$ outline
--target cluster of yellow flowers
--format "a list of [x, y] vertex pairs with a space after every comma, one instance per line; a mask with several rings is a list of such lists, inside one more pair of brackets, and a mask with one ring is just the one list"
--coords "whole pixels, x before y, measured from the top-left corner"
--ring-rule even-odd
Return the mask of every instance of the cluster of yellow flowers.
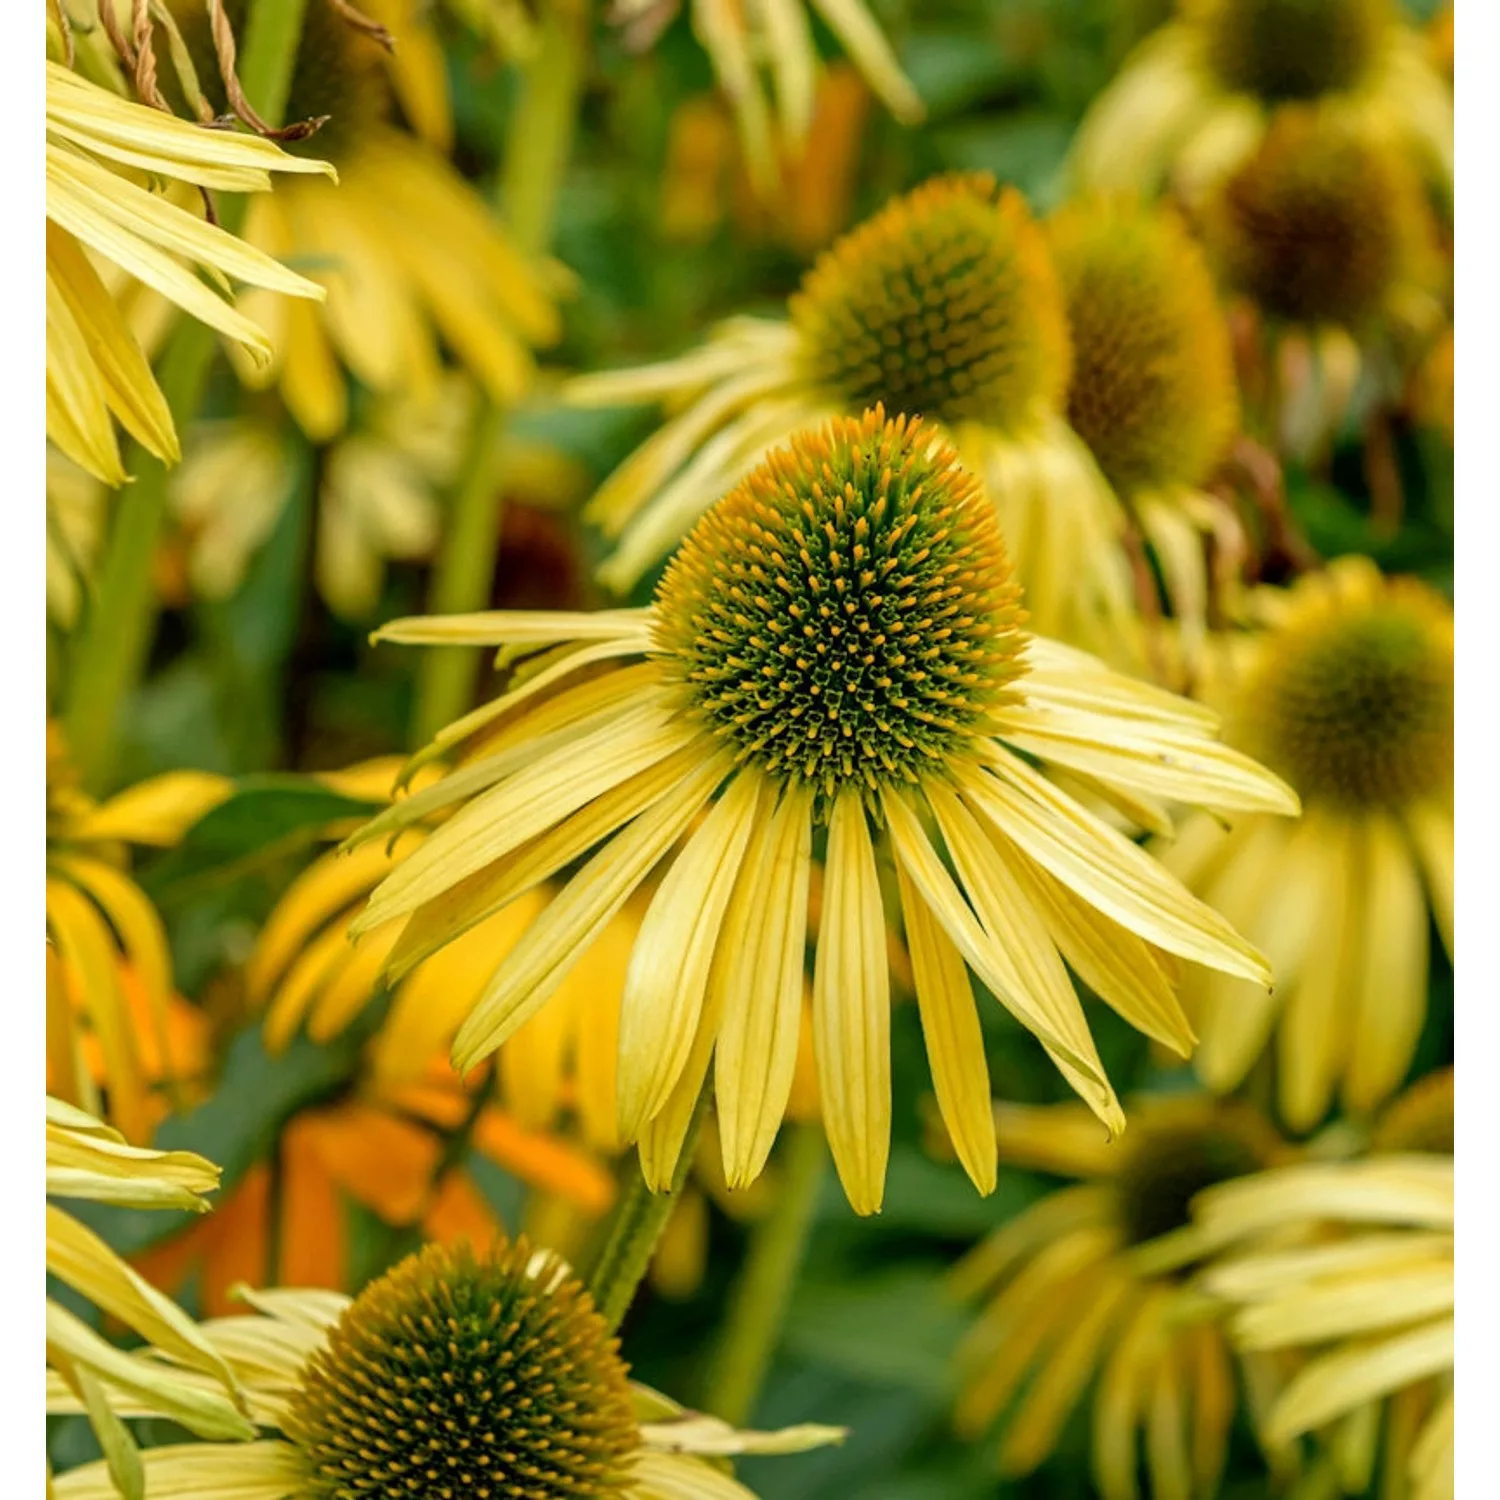
[[[1004, 1474], [1034, 1470], [1092, 1386], [1092, 1475], [1105, 1500], [1150, 1492], [1167, 1500], [1216, 1494], [1239, 1409], [1278, 1484], [1433, 1500], [1453, 1494], [1453, 1072], [1411, 1078], [1429, 1008], [1430, 933], [1453, 954], [1453, 607], [1434, 587], [1356, 554], [1320, 561], [1286, 514], [1280, 463], [1325, 457], [1341, 425], [1438, 377], [1446, 336], [1451, 433], [1451, 89], [1386, 0], [1189, 0], [1135, 51], [1079, 127], [1049, 214], [985, 172], [944, 173], [892, 198], [812, 260], [781, 316], [735, 316], [671, 359], [555, 383], [563, 407], [659, 407], [662, 418], [580, 508], [603, 542], [604, 607], [490, 609], [494, 474], [532, 472], [553, 511], [579, 495], [578, 475], [504, 430], [498, 415], [537, 389], [571, 280], [547, 243], [594, 17], [580, 1], [467, 0], [444, 19], [518, 73], [504, 225], [455, 166], [448, 63], [432, 18], [411, 0], [52, 1], [46, 70], [48, 609], [69, 645], [69, 691], [47, 733], [47, 1194], [205, 1216], [127, 1262], [106, 1233], [48, 1201], [47, 1271], [144, 1342], [128, 1351], [48, 1295], [48, 1411], [86, 1415], [103, 1457], [47, 1478], [58, 1499], [336, 1500], [369, 1495], [733, 1500], [730, 1459], [837, 1442], [830, 1426], [748, 1432], [631, 1382], [616, 1332], [644, 1274], [669, 1296], [701, 1280], [710, 1200], [740, 1217], [807, 1215], [823, 1138], [855, 1215], [882, 1210], [893, 1134], [892, 1009], [914, 997], [935, 1101], [928, 1146], [989, 1195], [1006, 1169], [1076, 1179], [1005, 1222], [954, 1267], [953, 1291], [984, 1303], [958, 1352], [957, 1430], [997, 1437]], [[370, 622], [390, 563], [436, 558], [431, 613], [380, 622], [374, 640], [423, 648], [415, 753], [302, 778], [318, 817], [237, 835], [236, 858], [321, 846], [238, 947], [228, 986], [271, 1061], [302, 1045], [351, 1061], [277, 1119], [274, 1158], [218, 1166], [191, 1150], [193, 1107], [212, 1099], [222, 1013], [177, 995], [168, 929], [131, 862], [233, 815], [243, 784], [181, 770], [102, 796], [158, 591], [228, 599], [277, 525], [315, 448], [312, 584], [335, 616]], [[688, 18], [732, 107], [750, 184], [773, 206], [816, 143], [817, 16], [899, 121], [923, 106], [862, 0], [692, 0]], [[1024, 1030], [1037, 1076], [1056, 1070], [1078, 1103], [996, 1101], [982, 1019], [991, 996]], [[1096, 1000], [1147, 1041], [1174, 1088], [1117, 1096], [1088, 1018]], [[347, 1288], [349, 1201], [390, 1231], [379, 1273]], [[495, 1166], [535, 1189], [522, 1235], [482, 1186]], [[214, 344], [217, 332], [244, 393], [201, 421]], [[628, 3], [610, 21], [638, 51], [676, 7]], [[129, 1419], [167, 1417], [198, 1440], [139, 1449]], [[502, 686], [478, 696], [472, 647], [495, 651]], [[176, 580], [156, 545], [176, 518]]]

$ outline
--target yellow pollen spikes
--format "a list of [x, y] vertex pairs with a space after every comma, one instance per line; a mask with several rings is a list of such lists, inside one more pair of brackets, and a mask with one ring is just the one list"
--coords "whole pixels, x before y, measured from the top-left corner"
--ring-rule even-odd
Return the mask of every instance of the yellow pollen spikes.
[[890, 410], [952, 423], [976, 419], [1000, 430], [1024, 426], [1037, 411], [1058, 404], [1067, 380], [1068, 344], [1061, 299], [1042, 233], [1019, 194], [982, 173], [935, 178], [894, 202], [840, 240], [816, 262], [788, 306], [812, 377], [856, 409], [880, 401]]
[[872, 795], [885, 785], [912, 784], [941, 767], [1008, 697], [1007, 687], [1023, 670], [1020, 602], [990, 504], [944, 440], [922, 422], [886, 418], [879, 406], [859, 419], [837, 419], [821, 430], [799, 433], [709, 511], [684, 543], [659, 586], [657, 643], [697, 712], [747, 760], [780, 778], [806, 781], [828, 800], [850, 781]]
[[430, 1245], [364, 1288], [305, 1369], [302, 1388], [292, 1399], [285, 1429], [307, 1460], [307, 1500], [352, 1500], [364, 1496], [487, 1496], [497, 1500], [594, 1500], [626, 1490], [630, 1455], [640, 1443], [625, 1370], [613, 1338], [582, 1285], [554, 1258], [519, 1241], [479, 1256], [466, 1245]]

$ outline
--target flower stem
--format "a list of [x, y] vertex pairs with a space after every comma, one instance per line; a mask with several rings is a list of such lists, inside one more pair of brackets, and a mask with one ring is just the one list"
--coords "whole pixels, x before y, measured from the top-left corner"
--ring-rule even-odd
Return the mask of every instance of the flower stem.
[[[527, 67], [515, 104], [501, 176], [501, 200], [511, 237], [527, 256], [542, 256], [551, 242], [558, 191], [572, 150], [590, 21], [587, 0], [577, 4], [549, 7], [542, 23], [539, 50]], [[505, 414], [485, 399], [477, 412], [469, 447], [456, 488], [436, 566], [428, 606], [431, 613], [461, 613], [482, 609], [487, 604], [499, 547], [501, 527], [498, 451], [505, 427]], [[413, 722], [413, 739], [419, 746], [468, 709], [482, 653], [469, 647], [428, 651], [419, 666]]]
[[669, 1191], [654, 1194], [647, 1186], [636, 1162], [613, 1213], [604, 1245], [587, 1279], [594, 1301], [611, 1330], [618, 1329], [646, 1272], [656, 1246], [677, 1203], [688, 1176], [709, 1097], [709, 1086], [704, 1087], [689, 1123]]
[[[126, 463], [136, 479], [114, 501], [114, 517], [92, 607], [73, 645], [65, 722], [70, 748], [86, 785], [95, 792], [109, 790], [113, 778], [120, 710], [140, 679], [149, 650], [158, 608], [151, 567], [167, 514], [167, 467], [134, 443]], [[245, 92], [271, 124], [280, 125], [289, 90], [306, 0], [259, 0], [250, 10], [239, 71]], [[159, 383], [179, 434], [201, 406], [216, 347], [213, 330], [191, 318], [179, 323], [160, 362]], [[243, 195], [233, 195], [224, 202], [219, 221], [230, 234], [239, 232], [247, 206]]]
[[826, 1150], [820, 1125], [800, 1123], [791, 1127], [781, 1156], [785, 1175], [772, 1211], [754, 1226], [746, 1258], [730, 1293], [729, 1307], [709, 1371], [703, 1403], [704, 1410], [738, 1427], [749, 1421], [780, 1338], [815, 1216], [826, 1165]]

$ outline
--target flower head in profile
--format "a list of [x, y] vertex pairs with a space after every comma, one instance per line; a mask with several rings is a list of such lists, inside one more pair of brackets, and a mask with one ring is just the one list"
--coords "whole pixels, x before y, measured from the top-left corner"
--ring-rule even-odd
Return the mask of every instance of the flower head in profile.
[[[1048, 239], [1063, 294], [1074, 354], [1066, 407], [1067, 421], [1089, 449], [1100, 478], [1153, 547], [1167, 582], [1170, 601], [1184, 634], [1198, 639], [1203, 631], [1210, 589], [1204, 537], [1212, 537], [1219, 568], [1214, 581], [1227, 590], [1247, 545], [1234, 511], [1203, 488], [1229, 450], [1240, 420], [1228, 325], [1204, 256], [1175, 212], [1122, 197], [1077, 200], [1055, 213], [1047, 224]], [[1074, 539], [1048, 496], [1036, 503], [1029, 533], [1048, 532], [1039, 547], [1059, 568], [1069, 561]]]
[[[321, 309], [270, 303], [252, 291], [243, 302], [270, 335], [270, 361], [257, 366], [230, 354], [243, 381], [256, 390], [276, 384], [289, 412], [310, 439], [324, 443], [341, 433], [349, 421], [350, 395], [344, 372], [377, 394], [433, 393], [442, 367], [441, 344], [497, 404], [510, 405], [530, 384], [533, 349], [553, 341], [560, 330], [545, 271], [532, 264], [509, 240], [486, 205], [445, 158], [453, 140], [446, 65], [435, 38], [411, 5], [372, 5], [395, 42], [388, 52], [365, 29], [351, 26], [337, 6], [319, 2], [306, 6], [286, 107], [288, 119], [324, 119], [311, 143], [338, 168], [339, 186], [306, 180], [295, 191], [252, 203], [243, 231], [247, 242], [271, 254], [320, 264], [312, 276], [328, 293]], [[172, 0], [173, 11], [207, 97], [216, 108], [224, 103], [206, 9], [196, 0]], [[243, 0], [226, 0], [222, 11], [238, 29], [247, 9]], [[397, 103], [416, 135], [392, 124]], [[158, 69], [166, 80], [174, 71], [163, 47]]]
[[952, 1272], [952, 1290], [983, 1304], [957, 1355], [961, 1383], [954, 1422], [970, 1438], [996, 1429], [1000, 1473], [1008, 1477], [1029, 1473], [1054, 1451], [1063, 1427], [1092, 1389], [1091, 1466], [1102, 1500], [1135, 1500], [1141, 1446], [1153, 1494], [1214, 1494], [1222, 1475], [1238, 1399], [1234, 1356], [1213, 1305], [1191, 1278], [1204, 1246], [1188, 1209], [1196, 1194], [1209, 1187], [1276, 1164], [1288, 1151], [1267, 1121], [1249, 1106], [1200, 1095], [1159, 1095], [1131, 1101], [1131, 1127], [1123, 1139], [1110, 1143], [1079, 1106], [995, 1106], [1001, 1156], [1008, 1164], [1075, 1180], [1047, 1194], [977, 1245]]
[[1268, 591], [1257, 601], [1264, 628], [1220, 643], [1217, 668], [1203, 695], [1223, 712], [1227, 738], [1280, 773], [1300, 793], [1305, 815], [1295, 826], [1253, 816], [1226, 830], [1205, 819], [1191, 819], [1161, 858], [1186, 884], [1265, 948], [1277, 973], [1275, 994], [1219, 976], [1189, 975], [1183, 996], [1203, 1039], [1195, 1060], [1204, 1082], [1222, 1092], [1236, 1088], [1265, 1049], [1274, 1047], [1281, 1113], [1299, 1131], [1320, 1122], [1337, 1093], [1346, 1112], [1367, 1116], [1402, 1084], [1427, 1010], [1429, 924], [1434, 920], [1451, 954], [1453, 937], [1453, 619], [1450, 604], [1417, 580], [1384, 579], [1367, 559], [1349, 557], [1301, 580], [1286, 594]]
[[1358, 334], [1392, 314], [1392, 303], [1419, 272], [1425, 246], [1426, 211], [1417, 181], [1402, 157], [1378, 138], [1306, 109], [1279, 112], [1258, 149], [1221, 183], [1205, 206], [1207, 238], [1227, 284], [1253, 301], [1271, 320], [1303, 326], [1336, 325]]
[[1193, 900], [1137, 846], [1034, 766], [1055, 765], [1081, 790], [1165, 827], [1165, 800], [1227, 811], [1295, 812], [1296, 800], [1278, 779], [1213, 740], [1210, 717], [1194, 705], [1113, 674], [1094, 659], [1028, 635], [992, 507], [936, 431], [877, 410], [796, 435], [702, 518], [668, 567], [651, 608], [584, 614], [514, 613], [395, 622], [380, 634], [409, 643], [489, 643], [529, 663], [510, 691], [444, 731], [423, 759], [487, 731], [490, 750], [371, 820], [354, 843], [386, 837], [446, 807], [455, 811], [377, 887], [355, 931], [404, 920], [391, 962], [414, 962], [582, 859], [492, 976], [454, 1041], [455, 1064], [468, 1069], [534, 1016], [631, 894], [662, 866], [632, 951], [620, 1016], [618, 1115], [622, 1139], [638, 1140], [648, 1181], [669, 1182], [712, 1060], [727, 1179], [744, 1184], [760, 1172], [785, 1109], [796, 1059], [812, 864], [824, 870], [813, 984], [813, 1028], [822, 1112], [840, 1177], [856, 1210], [880, 1206], [890, 1130], [888, 899], [900, 903], [938, 1098], [966, 1169], [983, 1191], [995, 1185], [993, 1124], [970, 970], [1039, 1038], [1062, 1073], [1113, 1131], [1123, 1124], [1064, 963], [1134, 1024], [1184, 1054], [1194, 1040], [1171, 990], [1167, 953], [1266, 984], [1265, 960], [1212, 911]]
[[[257, 1427], [281, 1434], [250, 1442], [159, 1447], [140, 1455], [150, 1493], [190, 1493], [200, 1500], [337, 1500], [370, 1494], [402, 1494], [425, 1500], [459, 1494], [506, 1500], [707, 1500], [749, 1493], [702, 1456], [792, 1452], [841, 1439], [841, 1429], [807, 1426], [770, 1433], [740, 1433], [631, 1382], [616, 1342], [585, 1288], [554, 1253], [499, 1238], [487, 1249], [433, 1245], [406, 1258], [352, 1299], [337, 1293], [304, 1290], [244, 1291], [257, 1315], [209, 1321], [201, 1329], [242, 1382]], [[76, 1500], [97, 1493], [98, 1466], [84, 1466], [53, 1481], [58, 1500]], [[150, 1354], [121, 1357], [127, 1366], [169, 1368]], [[70, 1409], [73, 1403], [54, 1392], [50, 1409]]]
[[49, 1276], [126, 1324], [148, 1344], [153, 1360], [130, 1358], [49, 1292], [46, 1302], [46, 1337], [49, 1384], [66, 1392], [87, 1413], [105, 1457], [102, 1465], [112, 1492], [137, 1500], [144, 1494], [140, 1454], [121, 1418], [129, 1407], [174, 1420], [205, 1439], [242, 1439], [254, 1436], [237, 1377], [224, 1356], [186, 1314], [124, 1263], [101, 1237], [52, 1199], [79, 1200], [144, 1209], [209, 1210], [205, 1195], [219, 1187], [219, 1168], [196, 1153], [136, 1148], [94, 1116], [49, 1096], [46, 1101], [46, 1267]]
[[1198, 1231], [1222, 1251], [1203, 1279], [1207, 1290], [1232, 1308], [1227, 1331], [1248, 1355], [1291, 1357], [1293, 1368], [1275, 1391], [1259, 1436], [1270, 1453], [1287, 1450], [1307, 1435], [1315, 1437], [1310, 1479], [1351, 1494], [1369, 1490], [1378, 1470], [1381, 1491], [1422, 1500], [1441, 1500], [1454, 1494], [1454, 1304], [1453, 1073], [1449, 1070], [1425, 1077], [1391, 1108], [1370, 1139], [1368, 1152], [1355, 1159], [1284, 1166], [1208, 1189], [1194, 1204]]
[[925, 419], [941, 429], [982, 482], [1016, 551], [1010, 559], [1039, 629], [1104, 648], [1131, 635], [1135, 608], [1120, 541], [1126, 518], [1087, 450], [1062, 416], [1071, 362], [1067, 313], [1044, 233], [1017, 191], [975, 172], [936, 177], [896, 199], [833, 244], [811, 267], [789, 302], [786, 322], [740, 318], [723, 325], [703, 348], [656, 366], [579, 378], [569, 392], [582, 405], [661, 400], [680, 409], [601, 486], [585, 513], [618, 543], [599, 575], [611, 588], [626, 592], [673, 548], [707, 507], [794, 432], [836, 414], [855, 417], [877, 401], [892, 414]]
[[[175, 1074], [171, 1017], [172, 968], [165, 930], [152, 902], [129, 873], [128, 846], [162, 847], [174, 844], [189, 825], [228, 795], [230, 784], [222, 777], [194, 771], [171, 772], [140, 783], [99, 804], [79, 787], [58, 726], [49, 722], [47, 753], [47, 1049], [49, 1090], [60, 1098], [102, 1114], [132, 1141], [145, 1141], [163, 1103], [152, 1094], [150, 1073], [169, 1083]], [[146, 1023], [145, 1035], [138, 1030], [133, 999], [138, 993]], [[104, 1091], [103, 1098], [88, 1063], [96, 1054]], [[154, 1053], [154, 1066], [148, 1067], [147, 1049]]]
[[46, 64], [46, 205], [47, 439], [81, 467], [112, 486], [126, 482], [115, 423], [163, 462], [177, 461], [180, 444], [167, 403], [103, 269], [142, 284], [233, 341], [251, 367], [268, 364], [272, 346], [261, 325], [212, 288], [198, 273], [203, 269], [222, 286], [228, 277], [261, 291], [265, 310], [280, 309], [285, 298], [321, 300], [323, 289], [279, 263], [281, 248], [239, 238], [151, 186], [153, 182], [269, 196], [272, 172], [334, 176], [324, 161], [293, 157], [270, 140], [206, 127], [121, 97], [49, 59]]
[[1422, 36], [1402, 21], [1396, 0], [1183, 0], [1177, 16], [1141, 42], [1112, 84], [1094, 101], [1075, 138], [1069, 163], [1075, 186], [1088, 190], [1131, 189], [1152, 194], [1171, 187], [1190, 193], [1253, 150], [1273, 113], [1283, 105], [1312, 105], [1380, 135], [1411, 158], [1423, 176], [1451, 191], [1453, 171], [1453, 108], [1450, 87], [1433, 64]]

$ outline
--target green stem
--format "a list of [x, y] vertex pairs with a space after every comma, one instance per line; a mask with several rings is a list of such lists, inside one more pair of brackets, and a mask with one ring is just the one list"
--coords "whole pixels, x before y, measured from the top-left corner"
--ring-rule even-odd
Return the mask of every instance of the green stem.
[[751, 1418], [765, 1377], [777, 1348], [815, 1217], [826, 1165], [826, 1150], [820, 1125], [801, 1124], [791, 1127], [781, 1156], [785, 1176], [772, 1211], [753, 1228], [748, 1253], [730, 1293], [729, 1308], [709, 1371], [703, 1405], [705, 1411], [739, 1427]]
[[[118, 495], [95, 600], [74, 645], [65, 722], [70, 746], [86, 785], [98, 793], [108, 789], [113, 777], [120, 711], [142, 675], [155, 624], [157, 601], [150, 569], [167, 515], [167, 467], [133, 443], [125, 465], [136, 479]], [[250, 13], [241, 55], [240, 78], [246, 94], [270, 123], [279, 126], [286, 104], [306, 0], [257, 0]], [[216, 348], [213, 331], [189, 318], [177, 326], [160, 364], [159, 383], [179, 434], [201, 406]], [[226, 199], [219, 220], [230, 234], [240, 231], [247, 205], [242, 194]]]
[[[501, 516], [497, 486], [499, 477], [498, 450], [505, 424], [504, 413], [484, 400], [478, 412], [452, 500], [427, 606], [431, 614], [464, 613], [484, 608], [488, 600], [499, 543]], [[414, 743], [421, 746], [468, 708], [483, 651], [451, 647], [425, 651], [419, 664], [413, 722]]]
[[[572, 149], [589, 32], [588, 0], [547, 8], [538, 51], [527, 67], [514, 107], [501, 176], [501, 199], [511, 238], [526, 256], [544, 255], [551, 241], [558, 193]], [[497, 453], [505, 426], [505, 415], [486, 401], [478, 412], [434, 572], [428, 611], [434, 614], [483, 610], [489, 598], [501, 533], [500, 478]], [[419, 746], [467, 709], [474, 692], [482, 651], [453, 647], [425, 652], [418, 673], [412, 735]]]
[[618, 1329], [647, 1270], [654, 1250], [680, 1197], [690, 1169], [709, 1096], [709, 1087], [703, 1088], [685, 1135], [669, 1191], [654, 1194], [646, 1185], [636, 1162], [614, 1211], [604, 1245], [587, 1279], [595, 1302], [611, 1330]]

